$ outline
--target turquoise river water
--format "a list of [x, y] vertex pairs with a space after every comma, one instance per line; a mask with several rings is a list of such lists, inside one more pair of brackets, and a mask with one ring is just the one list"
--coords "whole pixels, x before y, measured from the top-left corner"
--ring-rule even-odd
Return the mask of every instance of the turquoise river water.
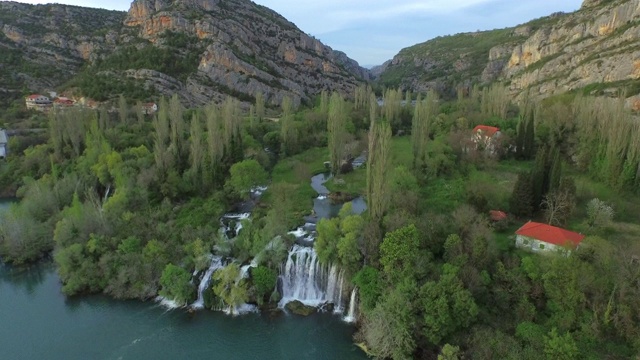
[[[193, 313], [180, 309], [169, 311], [153, 302], [119, 301], [97, 295], [68, 299], [60, 293], [61, 286], [52, 264], [42, 264], [26, 269], [11, 268], [0, 263], [0, 359], [12, 360], [31, 359], [71, 360], [76, 359], [331, 359], [366, 359], [364, 353], [351, 343], [355, 326], [343, 322], [339, 316], [328, 314], [316, 314], [306, 318], [287, 314], [271, 318], [265, 315], [254, 314], [232, 317], [219, 312], [203, 310]], [[6, 202], [0, 202], [0, 211], [7, 206]]]

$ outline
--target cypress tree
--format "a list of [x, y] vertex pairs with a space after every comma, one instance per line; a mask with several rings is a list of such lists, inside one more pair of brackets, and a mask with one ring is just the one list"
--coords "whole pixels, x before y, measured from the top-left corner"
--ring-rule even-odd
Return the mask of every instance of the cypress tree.
[[516, 157], [519, 159], [525, 159], [525, 138], [526, 128], [525, 121], [524, 117], [520, 117], [518, 124], [517, 130], [516, 141]]
[[542, 148], [537, 153], [534, 167], [531, 173], [532, 189], [532, 204], [534, 211], [540, 210], [540, 205], [544, 196], [548, 191], [549, 187], [548, 166], [548, 161], [549, 153], [546, 148]]
[[532, 215], [533, 211], [533, 195], [532, 180], [528, 173], [520, 173], [515, 184], [510, 201], [510, 212], [519, 217], [528, 217]]
[[535, 121], [530, 111], [526, 116], [526, 128], [523, 135], [523, 139], [524, 155], [526, 159], [532, 159], [535, 153]]

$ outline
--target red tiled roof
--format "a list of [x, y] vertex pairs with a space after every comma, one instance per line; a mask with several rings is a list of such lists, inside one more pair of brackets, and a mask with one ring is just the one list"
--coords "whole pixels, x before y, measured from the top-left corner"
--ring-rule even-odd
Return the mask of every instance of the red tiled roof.
[[473, 130], [474, 134], [479, 132], [480, 130], [482, 133], [482, 135], [489, 137], [494, 137], [492, 136], [496, 133], [500, 131], [501, 130], [497, 127], [488, 126], [484, 125], [477, 125]]
[[73, 101], [65, 98], [58, 98], [53, 101], [56, 103], [66, 105], [73, 105], [74, 103]]
[[503, 220], [507, 218], [507, 214], [505, 212], [497, 210], [490, 210], [490, 216], [491, 220], [496, 221], [498, 221]]
[[33, 94], [29, 96], [28, 95], [27, 99], [35, 100], [36, 99], [39, 97], [43, 96], [38, 94]]
[[516, 234], [528, 237], [552, 244], [562, 246], [569, 244], [575, 246], [579, 245], [580, 243], [585, 237], [584, 235], [546, 224], [538, 223], [529, 221], [516, 231]]

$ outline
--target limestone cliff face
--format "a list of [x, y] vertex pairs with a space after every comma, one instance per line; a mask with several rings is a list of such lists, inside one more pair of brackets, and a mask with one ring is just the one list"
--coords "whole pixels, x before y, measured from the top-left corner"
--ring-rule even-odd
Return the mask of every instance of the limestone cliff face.
[[[369, 78], [369, 73], [342, 52], [336, 51], [303, 32], [276, 12], [247, 0], [134, 0], [128, 13], [61, 5], [31, 5], [0, 1], [0, 50], [7, 47], [23, 58], [61, 76], [43, 76], [40, 71], [25, 72], [19, 81], [35, 91], [53, 90], [85, 67], [83, 77], [100, 76], [116, 81], [133, 81], [158, 95], [178, 93], [186, 105], [195, 106], [218, 100], [230, 95], [248, 101], [261, 91], [269, 103], [279, 104], [284, 96], [290, 96], [297, 102], [306, 101], [323, 90], [338, 91], [349, 95], [356, 85]], [[157, 61], [169, 64], [157, 64], [149, 56], [165, 56]], [[0, 66], [0, 75], [10, 76], [1, 72], [7, 66]]]
[[540, 29], [514, 49], [509, 61], [503, 70], [501, 78], [509, 82], [514, 94], [526, 91], [543, 97], [585, 87], [591, 84], [602, 83], [612, 83], [612, 89], [637, 79], [640, 75], [638, 68], [640, 64], [640, 49], [638, 45], [640, 38], [640, 0], [627, 1], [585, 1], [581, 10], [564, 16], [552, 26]]
[[[484, 83], [499, 81], [505, 82], [516, 96], [526, 93], [539, 97], [546, 97], [574, 90], [598, 89], [610, 87], [607, 93], [615, 93], [620, 89], [628, 90], [640, 74], [640, 0], [585, 0], [580, 10], [569, 14], [557, 13], [545, 18], [538, 19], [518, 27], [479, 33], [463, 34], [435, 39], [401, 51], [381, 76], [382, 79], [395, 79], [398, 85], [416, 90], [437, 82], [446, 83], [450, 88], [460, 84], [462, 77]], [[457, 70], [455, 61], [472, 54], [480, 59], [473, 67]], [[465, 45], [465, 39], [471, 40], [474, 35], [481, 38], [484, 47]], [[436, 44], [440, 44], [441, 52], [434, 51]], [[437, 64], [430, 67], [424, 64]], [[407, 67], [408, 61], [413, 65]]]
[[[208, 44], [201, 54], [198, 69], [183, 86], [199, 82], [205, 91], [220, 92], [220, 87], [252, 97], [261, 91], [272, 104], [279, 104], [284, 96], [290, 96], [297, 102], [306, 100], [323, 90], [336, 90], [347, 94], [361, 81], [367, 79], [369, 73], [343, 53], [335, 51], [301, 31], [293, 24], [273, 11], [247, 0], [176, 0], [135, 0], [123, 24], [128, 27], [139, 27], [138, 36], [157, 44], [164, 33], [170, 31], [194, 36]], [[188, 102], [199, 103], [202, 99], [191, 97]], [[216, 85], [208, 86], [212, 82]]]

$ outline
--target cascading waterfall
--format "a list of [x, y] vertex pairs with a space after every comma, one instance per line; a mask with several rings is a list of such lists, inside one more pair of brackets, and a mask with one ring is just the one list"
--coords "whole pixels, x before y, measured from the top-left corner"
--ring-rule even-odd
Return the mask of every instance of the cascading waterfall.
[[286, 262], [281, 270], [282, 298], [279, 305], [283, 307], [289, 302], [296, 300], [308, 306], [319, 306], [325, 303], [334, 303], [336, 312], [342, 312], [342, 290], [344, 286], [344, 272], [340, 270], [335, 265], [328, 267], [320, 264], [317, 254], [313, 248], [298, 245], [294, 245], [290, 251]]
[[356, 317], [357, 295], [357, 288], [354, 288], [352, 291], [349, 303], [349, 307], [347, 315], [344, 317], [344, 321], [347, 322], [351, 323], [356, 321]]
[[223, 267], [222, 257], [218, 256], [212, 256], [211, 263], [209, 267], [202, 278], [200, 283], [198, 287], [198, 295], [197, 300], [190, 306], [194, 309], [200, 309], [204, 307], [204, 292], [209, 284], [212, 276], [215, 271]]

